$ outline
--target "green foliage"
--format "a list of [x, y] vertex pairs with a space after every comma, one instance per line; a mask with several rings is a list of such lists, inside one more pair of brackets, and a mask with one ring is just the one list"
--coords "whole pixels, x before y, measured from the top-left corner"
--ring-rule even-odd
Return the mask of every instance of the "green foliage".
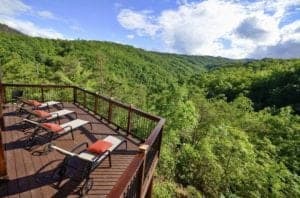
[[[221, 58], [167, 54], [146, 51], [128, 46], [105, 42], [75, 40], [77, 41], [50, 40], [0, 32], [0, 65], [3, 72], [3, 81], [9, 83], [40, 83], [73, 84], [113, 97], [163, 117], [167, 118], [162, 145], [158, 173], [159, 177], [155, 183], [154, 197], [249, 197], [300, 197], [300, 134], [300, 101], [300, 59], [287, 60], [267, 59], [251, 61], [237, 61]], [[100, 105], [101, 111], [106, 112], [106, 106]], [[50, 97], [52, 93], [45, 92]]]
[[156, 198], [172, 198], [176, 196], [175, 189], [176, 191], [176, 185], [174, 183], [163, 181], [159, 181], [161, 182], [155, 182], [154, 185], [154, 192], [153, 197]]

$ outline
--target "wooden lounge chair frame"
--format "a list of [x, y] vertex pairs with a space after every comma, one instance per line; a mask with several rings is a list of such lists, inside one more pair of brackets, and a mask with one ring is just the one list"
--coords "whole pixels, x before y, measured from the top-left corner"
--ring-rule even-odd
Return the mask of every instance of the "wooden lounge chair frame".
[[[127, 142], [125, 139], [121, 139], [115, 136], [109, 135], [102, 140], [104, 140], [112, 143], [113, 144], [109, 149], [104, 152], [99, 154], [91, 153], [87, 151], [88, 145], [87, 141], [76, 146], [70, 151], [64, 149], [54, 145], [52, 142], [47, 145], [45, 150], [55, 150], [64, 155], [66, 155], [62, 163], [58, 165], [58, 167], [53, 174], [53, 178], [58, 176], [60, 181], [66, 176], [67, 168], [71, 168], [79, 171], [77, 167], [70, 165], [70, 160], [75, 157], [86, 162], [87, 162], [82, 170], [80, 170], [82, 174], [80, 179], [84, 179], [84, 183], [80, 190], [81, 195], [85, 195], [93, 186], [93, 180], [90, 175], [108, 156], [109, 164], [110, 169], [112, 165], [111, 158], [111, 153], [119, 147], [124, 143], [125, 144], [125, 148], [127, 151]], [[83, 147], [86, 149], [78, 151], [78, 150]], [[58, 186], [59, 186], [60, 182], [59, 181]]]

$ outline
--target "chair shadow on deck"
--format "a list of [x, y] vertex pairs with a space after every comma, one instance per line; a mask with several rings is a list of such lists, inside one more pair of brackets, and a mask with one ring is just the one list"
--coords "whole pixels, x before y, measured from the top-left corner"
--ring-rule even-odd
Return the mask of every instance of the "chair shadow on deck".
[[[34, 144], [30, 149], [26, 148], [27, 139], [30, 137], [30, 134], [32, 132], [27, 131], [29, 132], [22, 132], [25, 134], [29, 134], [29, 135], [26, 135], [14, 141], [8, 142], [9, 143], [4, 143], [5, 150], [23, 149], [21, 148], [23, 148], [29, 151], [33, 151], [37, 148], [49, 143], [49, 141], [47, 137], [48, 132], [44, 132], [44, 134], [35, 138], [37, 139]], [[97, 139], [91, 132], [84, 127], [79, 127], [81, 128], [76, 129], [75, 133], [80, 133], [85, 134], [86, 137], [92, 141], [96, 141]], [[67, 133], [56, 137], [54, 140], [56, 140], [62, 137], [70, 135], [70, 140], [71, 138], [71, 134]], [[14, 133], [16, 129], [17, 128], [13, 128], [13, 124], [10, 130], [6, 130], [5, 133], [10, 133], [10, 132]], [[76, 136], [75, 134], [75, 138], [76, 140]]]
[[24, 131], [28, 130], [30, 127], [28, 124], [22, 123], [22, 121], [19, 122], [12, 125], [6, 126], [5, 129], [6, 132], [13, 131], [23, 132], [24, 134]]
[[11, 111], [11, 112], [4, 113], [3, 116], [17, 116], [17, 113], [15, 111]]
[[[57, 188], [58, 192], [64, 189], [62, 188], [58, 188], [56, 187], [55, 183], [60, 181], [59, 180], [54, 178], [53, 175], [56, 168], [49, 170], [44, 170], [46, 169], [54, 163], [61, 160], [55, 160], [48, 163], [39, 169], [35, 174], [22, 177], [11, 180], [8, 180], [6, 184], [6, 190], [4, 190], [0, 191], [0, 197], [13, 195], [36, 189], [41, 187], [46, 186], [46, 185], [56, 189]], [[73, 183], [71, 186], [70, 182], [65, 182], [64, 186], [69, 188], [71, 187], [74, 191], [75, 187]], [[76, 185], [78, 185], [82, 182], [80, 181], [81, 182]], [[72, 192], [68, 192], [69, 194]]]

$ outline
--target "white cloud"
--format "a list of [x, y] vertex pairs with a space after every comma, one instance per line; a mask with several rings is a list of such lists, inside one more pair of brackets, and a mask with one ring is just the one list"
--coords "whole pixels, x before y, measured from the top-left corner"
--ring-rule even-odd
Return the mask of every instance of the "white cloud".
[[23, 33], [31, 36], [42, 37], [58, 39], [64, 39], [64, 36], [60, 33], [50, 28], [42, 28], [37, 26], [33, 23], [29, 21], [24, 20], [20, 20], [12, 18], [7, 17], [5, 18], [0, 18], [0, 23], [3, 23]]
[[297, 47], [299, 34], [297, 33], [298, 23], [290, 26], [286, 24], [280, 28], [280, 25], [290, 6], [300, 6], [300, 0], [264, 0], [252, 2], [248, 1], [216, 0], [208, 0], [190, 3], [182, 0], [177, 9], [163, 11], [157, 16], [150, 12], [129, 10], [130, 9], [123, 9], [118, 16], [119, 23], [125, 28], [134, 32], [139, 36], [149, 36], [152, 38], [161, 39], [167, 51], [197, 55], [204, 55], [223, 56], [231, 58], [245, 58], [254, 55], [257, 49], [270, 49], [278, 45], [283, 46], [297, 42], [293, 47]]
[[130, 39], [134, 39], [135, 37], [135, 35], [131, 34], [127, 35], [127, 38]]
[[0, 0], [0, 15], [15, 15], [20, 13], [23, 12], [29, 11], [31, 8], [31, 7], [23, 3], [22, 1], [18, 0]]
[[299, 20], [297, 21], [296, 21], [283, 27], [280, 31], [281, 31], [282, 39], [281, 37], [282, 41], [286, 42], [287, 41], [292, 40], [296, 41], [300, 43], [300, 20]]
[[41, 11], [38, 11], [37, 14], [41, 17], [48, 19], [56, 19], [56, 18], [52, 12], [45, 10]]
[[154, 17], [151, 17], [149, 11], [135, 12], [131, 10], [127, 9], [122, 9], [118, 16], [118, 20], [123, 27], [130, 30], [135, 30], [139, 36], [146, 35], [154, 36], [158, 30], [159, 26], [155, 24]]
[[64, 36], [62, 34], [51, 28], [44, 28], [40, 27], [32, 22], [24, 19], [19, 19], [18, 15], [25, 14], [27, 14], [35, 16], [39, 16], [43, 18], [52, 19], [56, 19], [56, 17], [50, 12], [45, 10], [43, 11], [36, 11], [28, 5], [24, 4], [21, 0], [0, 0], [0, 23], [3, 23], [25, 34], [32, 36], [51, 38], [53, 38], [58, 39], [56, 38], [64, 39]]
[[[240, 12], [239, 5], [231, 4], [227, 2], [206, 1], [198, 4], [189, 4], [180, 6], [177, 10], [169, 10], [162, 12], [159, 18], [159, 24], [162, 30], [161, 36], [167, 47], [176, 52], [181, 52], [191, 54], [202, 54], [206, 55], [213, 54], [217, 51], [222, 48], [222, 44], [218, 42], [218, 39], [226, 35], [240, 23], [240, 19], [243, 13]], [[223, 16], [218, 18], [217, 15]]]

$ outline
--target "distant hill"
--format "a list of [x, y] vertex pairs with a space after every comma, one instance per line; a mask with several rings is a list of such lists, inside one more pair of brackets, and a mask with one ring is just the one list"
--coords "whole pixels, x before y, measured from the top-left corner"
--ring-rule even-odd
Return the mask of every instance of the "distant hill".
[[[2, 64], [4, 68], [9, 68], [11, 63], [17, 72], [13, 74], [9, 72], [5, 77], [7, 81], [20, 81], [28, 78], [32, 81], [42, 81], [51, 83], [56, 82], [81, 85], [96, 90], [101, 89], [98, 81], [109, 82], [114, 81], [116, 85], [121, 84], [133, 84], [136, 86], [143, 85], [155, 91], [160, 86], [166, 87], [173, 83], [178, 84], [184, 84], [190, 76], [218, 67], [234, 64], [242, 61], [229, 59], [220, 57], [204, 56], [194, 56], [175, 54], [154, 52], [132, 47], [133, 46], [119, 44], [111, 42], [96, 41], [72, 40], [74, 41], [49, 39], [27, 36], [5, 25], [0, 25], [0, 51], [0, 58], [2, 55]], [[72, 73], [80, 70], [87, 75], [85, 79], [81, 80]], [[43, 77], [35, 75], [37, 64], [40, 68], [39, 75], [43, 71]], [[33, 70], [31, 73], [29, 67]], [[77, 69], [73, 68], [77, 65]], [[108, 87], [105, 89], [112, 89]]]
[[[135, 48], [128, 45], [117, 44], [112, 42], [91, 41], [83, 42], [85, 43], [96, 43], [100, 45], [112, 45], [113, 47], [122, 48], [130, 48], [134, 49], [138, 53], [142, 52], [145, 54], [152, 54], [160, 57], [170, 59], [168, 58], [173, 58], [179, 61], [180, 62], [195, 68], [204, 67], [208, 69], [214, 68], [220, 66], [222, 66], [237, 62], [245, 62], [242, 60], [235, 60], [221, 57], [205, 56], [200, 56], [184, 55], [178, 54], [164, 53], [147, 51], [142, 49]], [[0, 24], [0, 32], [8, 33], [12, 33], [24, 36], [28, 36], [19, 31], [4, 24]], [[63, 41], [61, 42], [68, 43], [74, 43], [74, 41]]]
[[13, 33], [15, 34], [26, 35], [22, 33], [21, 32], [10, 27], [4, 24], [1, 24], [0, 22], [0, 32]]

